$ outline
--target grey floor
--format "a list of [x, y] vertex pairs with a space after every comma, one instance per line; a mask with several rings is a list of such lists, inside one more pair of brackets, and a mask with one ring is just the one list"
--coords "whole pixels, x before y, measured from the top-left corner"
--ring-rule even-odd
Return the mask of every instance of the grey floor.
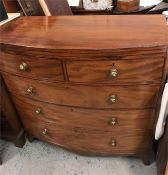
[[1, 148], [0, 148], [2, 152], [3, 164], [0, 168], [0, 175], [156, 175], [156, 167], [154, 162], [151, 166], [144, 166], [141, 160], [134, 158], [116, 157], [118, 158], [110, 157], [106, 158], [98, 157], [87, 157], [74, 154], [64, 150], [58, 147], [39, 141], [35, 141], [32, 143], [27, 142], [23, 149], [16, 148], [13, 144], [6, 142], [1, 142]]

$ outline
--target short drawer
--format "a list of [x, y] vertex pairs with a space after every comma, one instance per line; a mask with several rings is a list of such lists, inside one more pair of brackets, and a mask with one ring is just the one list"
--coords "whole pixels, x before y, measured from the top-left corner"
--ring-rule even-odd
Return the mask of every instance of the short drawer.
[[0, 69], [2, 69], [2, 71], [10, 73], [24, 77], [27, 77], [37, 79], [55, 81], [64, 81], [64, 76], [62, 66], [62, 64], [60, 60], [52, 59], [53, 58], [37, 57], [33, 58], [33, 56], [31, 57], [27, 57], [18, 55], [14, 55], [1, 52], [1, 57], [4, 59], [0, 59]]
[[78, 108], [60, 106], [46, 103], [33, 100], [19, 96], [13, 96], [13, 100], [20, 114], [20, 118], [25, 118], [39, 120], [46, 122], [54, 122], [58, 125], [67, 128], [67, 127], [80, 128], [88, 129], [106, 132], [112, 132], [119, 133], [123, 130], [134, 131], [141, 133], [147, 133], [152, 127], [154, 115], [154, 109], [142, 110], [98, 110]]
[[14, 94], [19, 94], [36, 100], [43, 101], [60, 105], [72, 106], [90, 108], [112, 108], [116, 109], [121, 108], [148, 108], [155, 107], [157, 99], [157, 95], [159, 90], [159, 86], [155, 85], [150, 85], [126, 86], [95, 86], [73, 85], [61, 83], [42, 83], [38, 81], [13, 76], [5, 74], [3, 74], [5, 81], [10, 92]]
[[151, 135], [139, 134], [135, 131], [134, 132], [130, 131], [120, 131], [120, 134], [112, 132], [101, 131], [85, 129], [80, 127], [63, 127], [57, 124], [58, 123], [48, 122], [44, 122], [39, 120], [33, 119], [31, 120], [26, 118], [22, 118], [22, 121], [25, 129], [28, 134], [35, 137], [48, 142], [51, 143], [55, 144], [73, 151], [89, 155], [130, 155], [135, 154], [142, 150], [146, 148], [148, 144], [148, 140]]
[[87, 83], [85, 82], [94, 83], [117, 83], [121, 84], [126, 83], [149, 83], [153, 82], [158, 83], [161, 81], [162, 76], [162, 72], [164, 61], [164, 56], [153, 59], [146, 59], [126, 60], [104, 61], [69, 61], [66, 63], [69, 80], [69, 81], [74, 82]]

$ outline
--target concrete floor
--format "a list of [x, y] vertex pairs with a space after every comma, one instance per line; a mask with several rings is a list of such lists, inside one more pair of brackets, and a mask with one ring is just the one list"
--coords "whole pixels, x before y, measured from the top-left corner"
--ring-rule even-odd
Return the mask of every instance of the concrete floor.
[[12, 143], [4, 142], [0, 141], [1, 142], [0, 146], [2, 151], [3, 164], [0, 168], [0, 175], [156, 175], [156, 167], [154, 163], [150, 166], [144, 166], [141, 160], [135, 158], [117, 157], [118, 158], [110, 157], [106, 158], [98, 157], [87, 157], [74, 154], [55, 146], [42, 142], [36, 140], [32, 143], [27, 142], [23, 149], [15, 148]]

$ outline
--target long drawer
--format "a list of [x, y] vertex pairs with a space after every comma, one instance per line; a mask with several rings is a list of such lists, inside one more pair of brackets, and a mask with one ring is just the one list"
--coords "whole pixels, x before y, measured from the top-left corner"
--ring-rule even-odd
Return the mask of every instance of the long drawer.
[[126, 86], [111, 86], [105, 85], [107, 86], [97, 85], [88, 86], [80, 85], [76, 85], [61, 83], [55, 83], [57, 84], [52, 83], [48, 84], [33, 80], [14, 76], [7, 74], [3, 74], [5, 81], [10, 92], [14, 94], [19, 94], [23, 96], [38, 100], [56, 104], [61, 105], [81, 107], [90, 108], [113, 108], [117, 109], [122, 108], [134, 108], [132, 109], [138, 108], [142, 109], [143, 108], [148, 108], [155, 107], [157, 99], [157, 95], [159, 90], [159, 85], [141, 85], [135, 86], [137, 85], [130, 86], [124, 85]]
[[63, 107], [55, 105], [37, 101], [26, 98], [19, 96], [12, 96], [21, 118], [26, 118], [30, 120], [41, 120], [45, 122], [53, 122], [62, 127], [67, 128], [71, 127], [72, 128], [82, 128], [86, 130], [94, 130], [106, 132], [112, 132], [120, 134], [123, 130], [140, 133], [148, 133], [152, 128], [153, 121], [154, 115], [154, 109], [144, 110], [99, 110], [87, 109], [68, 107]]
[[56, 123], [50, 122], [45, 122], [32, 118], [31, 120], [27, 118], [22, 118], [22, 121], [25, 129], [28, 134], [35, 137], [40, 139], [54, 144], [59, 145], [73, 151], [78, 152], [85, 154], [92, 155], [122, 155], [124, 154], [129, 155], [139, 153], [139, 151], [144, 149], [146, 148], [148, 144], [148, 140], [150, 135], [138, 134], [135, 130], [134, 132], [128, 131], [120, 131], [121, 133], [116, 135], [115, 133], [111, 132], [92, 130], [87, 129], [87, 130], [84, 129], [80, 127], [62, 127]]
[[66, 65], [69, 79], [69, 81], [74, 82], [79, 82], [84, 83], [88, 82], [93, 83], [116, 83], [120, 84], [127, 83], [141, 83], [139, 84], [155, 82], [156, 83], [161, 82], [163, 65], [164, 63], [164, 57], [161, 55], [154, 59], [149, 58], [151, 57], [145, 59], [127, 60], [99, 61], [67, 61]]
[[4, 71], [5, 72], [11, 73], [13, 74], [36, 79], [53, 81], [64, 81], [64, 75], [61, 61], [53, 58], [47, 58], [41, 55], [40, 57], [40, 55], [37, 57], [31, 56], [33, 57], [28, 57], [19, 55], [9, 54], [2, 52], [1, 51], [0, 68], [0, 69]]

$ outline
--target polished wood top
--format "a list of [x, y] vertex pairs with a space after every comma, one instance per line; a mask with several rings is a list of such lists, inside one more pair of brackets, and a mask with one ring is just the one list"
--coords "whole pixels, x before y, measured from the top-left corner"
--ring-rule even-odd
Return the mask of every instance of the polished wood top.
[[167, 29], [165, 17], [161, 15], [142, 15], [134, 16], [128, 15], [126, 16], [70, 16], [37, 17], [23, 17], [15, 21], [10, 24], [6, 25], [1, 28], [1, 35], [0, 44], [5, 43], [5, 44], [38, 48], [63, 49], [111, 49], [132, 48], [158, 46], [166, 45], [167, 39]]

